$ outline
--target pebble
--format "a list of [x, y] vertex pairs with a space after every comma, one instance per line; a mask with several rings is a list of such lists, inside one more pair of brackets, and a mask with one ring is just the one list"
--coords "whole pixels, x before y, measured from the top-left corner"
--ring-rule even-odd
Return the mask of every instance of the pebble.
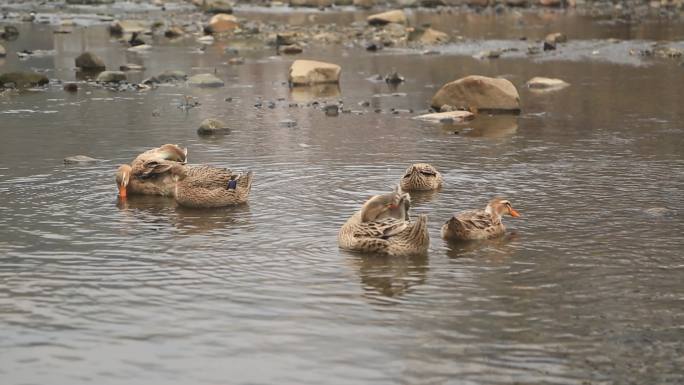
[[83, 155], [74, 155], [76, 156], [71, 156], [64, 158], [64, 164], [83, 164], [94, 163], [98, 161], [98, 159]]

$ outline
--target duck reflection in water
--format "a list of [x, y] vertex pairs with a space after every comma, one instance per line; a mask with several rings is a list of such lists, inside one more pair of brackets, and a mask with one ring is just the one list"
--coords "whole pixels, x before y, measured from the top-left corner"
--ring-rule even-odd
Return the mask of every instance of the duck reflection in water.
[[364, 297], [387, 304], [387, 298], [398, 299], [407, 293], [414, 287], [425, 283], [429, 268], [427, 255], [400, 256], [364, 255], [355, 255], [349, 259], [358, 271], [364, 293]]
[[519, 237], [516, 231], [510, 231], [503, 236], [495, 239], [463, 241], [454, 241], [452, 240], [446, 241], [447, 249], [447, 256], [454, 259], [472, 257], [489, 259], [495, 261], [501, 261], [508, 260], [516, 250], [515, 243]]

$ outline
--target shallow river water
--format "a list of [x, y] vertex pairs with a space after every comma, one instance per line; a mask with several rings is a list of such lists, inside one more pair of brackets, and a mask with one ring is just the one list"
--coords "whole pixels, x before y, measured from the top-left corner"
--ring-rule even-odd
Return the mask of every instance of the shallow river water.
[[[217, 42], [198, 55], [193, 38], [174, 44], [159, 38], [147, 55], [132, 54], [110, 39], [104, 27], [81, 28], [69, 35], [52, 35], [50, 25], [20, 25], [20, 39], [2, 43], [9, 49], [55, 49], [55, 55], [19, 61], [13, 54], [0, 61], [0, 73], [19, 68], [45, 69], [52, 79], [74, 80], [73, 59], [83, 50], [94, 50], [113, 68], [130, 61], [145, 64], [145, 72], [131, 75], [135, 81], [171, 68], [193, 73], [216, 72], [227, 84], [216, 90], [167, 85], [147, 92], [113, 92], [85, 85], [74, 95], [58, 86], [0, 98], [0, 384], [216, 384], [220, 383], [375, 384], [604, 384], [680, 384], [684, 382], [684, 166], [684, 68], [675, 62], [559, 58], [534, 61], [524, 56], [482, 62], [462, 53], [459, 45], [447, 46], [441, 56], [387, 49], [376, 53], [339, 46], [311, 48], [302, 56], [339, 63], [344, 69], [339, 90], [290, 90], [285, 83], [292, 57], [274, 56], [272, 50], [241, 51], [246, 64], [226, 66], [228, 42]], [[190, 162], [253, 170], [256, 176], [249, 205], [212, 211], [179, 209], [170, 198], [134, 197], [118, 203], [113, 175], [117, 165], [165, 142], [188, 146]], [[406, 258], [367, 257], [338, 250], [336, 230], [370, 195], [390, 190], [410, 163], [428, 161], [444, 172], [445, 186], [439, 193], [414, 195], [413, 214], [429, 214], [431, 246], [427, 256]], [[523, 110], [521, 116], [480, 117], [461, 126], [432, 125], [413, 120], [443, 83], [471, 74], [507, 77], [520, 88]], [[439, 227], [455, 211], [482, 207], [493, 196], [506, 196], [524, 216], [505, 219], [510, 231], [504, 239], [473, 245], [448, 245], [439, 238]], [[624, 28], [559, 17], [548, 26], [521, 32], [538, 39], [559, 23], [572, 40], [575, 25], [578, 48], [595, 38], [682, 39], [681, 25], [645, 27], [643, 33], [624, 32]], [[572, 85], [556, 93], [534, 94], [522, 86], [532, 76], [560, 77]], [[222, 118], [232, 128], [229, 136], [207, 139], [197, 137], [196, 127], [206, 117]], [[319, 108], [304, 106], [312, 101], [341, 101], [355, 112], [327, 118]], [[366, 78], [396, 69], [408, 79], [395, 90]], [[515, 43], [521, 34], [506, 18], [492, 37]], [[103, 160], [91, 165], [63, 166], [62, 158], [81, 153]], [[472, 19], [472, 38], [494, 23], [485, 16]], [[202, 105], [186, 111], [177, 107], [185, 95], [196, 97]], [[297, 121], [295, 128], [279, 124], [284, 118]]]

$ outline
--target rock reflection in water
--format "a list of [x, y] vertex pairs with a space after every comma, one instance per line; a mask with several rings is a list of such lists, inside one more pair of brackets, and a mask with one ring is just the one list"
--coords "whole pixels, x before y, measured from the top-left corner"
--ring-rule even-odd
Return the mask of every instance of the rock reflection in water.
[[374, 300], [383, 300], [384, 303], [386, 298], [398, 299], [407, 293], [411, 288], [424, 283], [429, 269], [428, 260], [427, 256], [392, 257], [376, 255], [358, 255], [351, 258], [351, 262], [358, 271], [365, 297]]
[[518, 115], [502, 115], [482, 115], [478, 116], [473, 120], [468, 123], [472, 130], [465, 131], [463, 135], [467, 137], [497, 139], [510, 137], [516, 134], [518, 127]]
[[469, 256], [471, 254], [476, 253], [479, 258], [485, 258], [498, 261], [502, 261], [506, 260], [513, 255], [515, 248], [512, 246], [518, 238], [517, 232], [511, 231], [501, 237], [488, 240], [466, 241], [444, 241], [447, 246], [447, 256], [450, 258], [460, 258]]
[[309, 102], [319, 98], [334, 98], [340, 96], [341, 92], [338, 84], [318, 84], [318, 85], [290, 87], [290, 95], [293, 100], [297, 102]]

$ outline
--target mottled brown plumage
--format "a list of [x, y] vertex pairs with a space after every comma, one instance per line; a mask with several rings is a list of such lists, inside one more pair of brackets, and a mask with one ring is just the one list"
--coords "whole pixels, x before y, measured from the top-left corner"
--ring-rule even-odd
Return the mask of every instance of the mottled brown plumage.
[[187, 161], [187, 150], [176, 145], [170, 144], [165, 144], [157, 148], [151, 149], [137, 156], [131, 163], [131, 165], [121, 165], [118, 169], [116, 175], [116, 181], [119, 188], [119, 196], [126, 197], [128, 193], [132, 194], [173, 196], [175, 184], [169, 172], [154, 172], [149, 168], [150, 162], [166, 163], [171, 164], [185, 164]]
[[229, 206], [247, 203], [254, 175], [251, 171], [244, 174], [233, 173], [229, 170], [205, 165], [199, 166], [186, 166], [174, 163], [169, 169], [175, 181], [175, 197], [178, 204], [183, 206], [197, 208], [208, 208]]
[[490, 239], [501, 236], [505, 233], [505, 227], [502, 222], [502, 215], [507, 214], [513, 217], [519, 217], [520, 215], [517, 211], [513, 209], [509, 201], [495, 197], [483, 210], [469, 210], [455, 215], [451, 218], [442, 226], [441, 233], [442, 238], [446, 240], [458, 241]]
[[425, 163], [416, 163], [407, 168], [404, 175], [401, 179], [400, 186], [405, 191], [426, 191], [438, 189], [443, 185], [443, 178], [436, 168], [429, 164]]
[[410, 196], [397, 188], [393, 193], [374, 196], [365, 203], [362, 208], [349, 218], [338, 233], [338, 243], [341, 248], [358, 252], [382, 254], [395, 256], [421, 254], [426, 253], [429, 246], [429, 236], [427, 228], [427, 215], [422, 215], [414, 222], [409, 221]]

